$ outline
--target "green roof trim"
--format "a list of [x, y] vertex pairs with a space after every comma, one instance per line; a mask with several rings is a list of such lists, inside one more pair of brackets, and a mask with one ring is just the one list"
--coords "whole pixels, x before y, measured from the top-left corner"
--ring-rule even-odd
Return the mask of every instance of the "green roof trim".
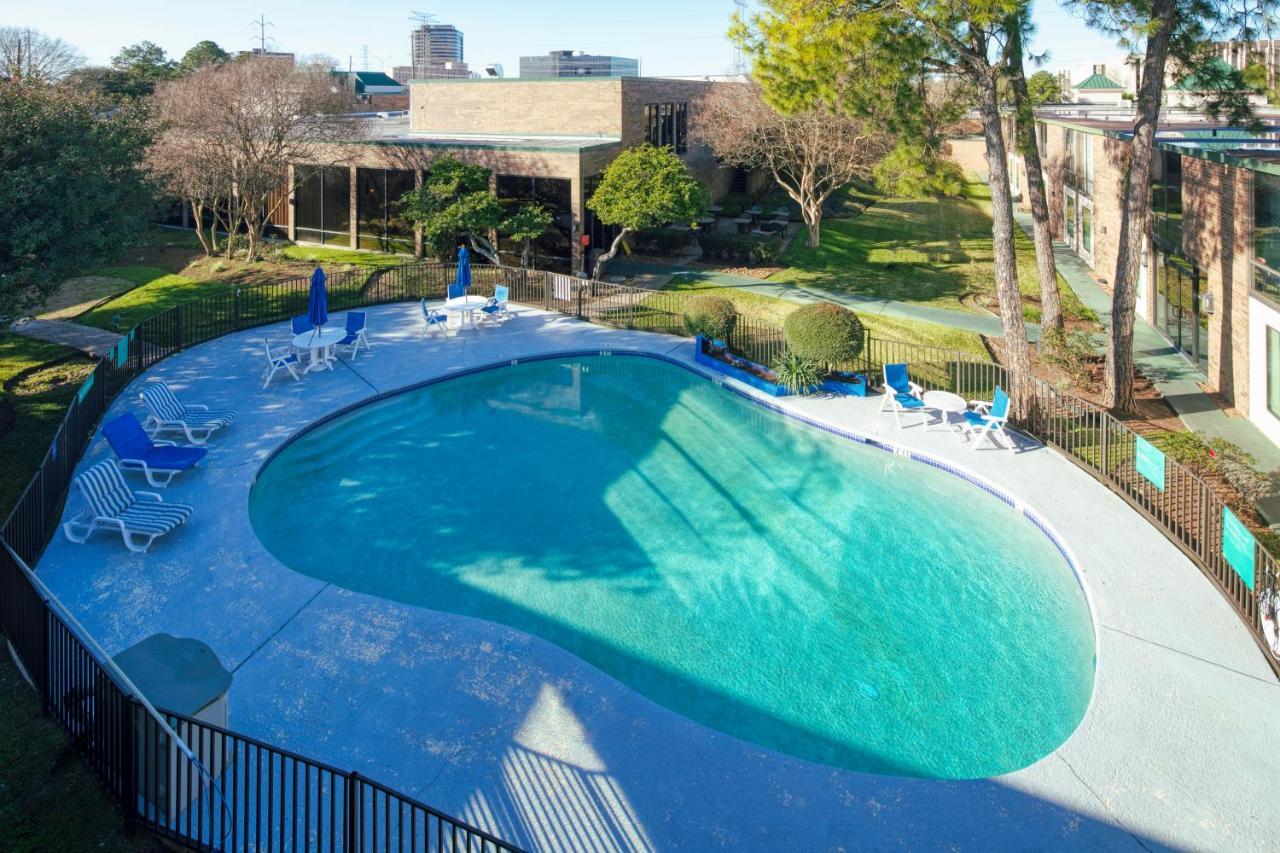
[[1219, 57], [1215, 57], [1207, 63], [1203, 72], [1194, 72], [1187, 75], [1182, 78], [1170, 88], [1176, 91], [1192, 92], [1231, 91], [1232, 87], [1229, 82], [1233, 79], [1235, 71], [1231, 66]]
[[1123, 89], [1122, 85], [1101, 73], [1094, 73], [1071, 88], [1078, 90], [1114, 90], [1119, 91]]

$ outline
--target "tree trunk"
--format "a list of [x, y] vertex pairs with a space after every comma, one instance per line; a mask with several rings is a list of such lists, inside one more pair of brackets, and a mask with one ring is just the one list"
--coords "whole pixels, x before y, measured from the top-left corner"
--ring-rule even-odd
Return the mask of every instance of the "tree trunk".
[[1108, 408], [1128, 411], [1134, 407], [1133, 337], [1140, 258], [1146, 246], [1150, 205], [1150, 179], [1154, 139], [1158, 120], [1175, 8], [1174, 0], [1154, 0], [1151, 12], [1156, 28], [1148, 37], [1145, 59], [1141, 69], [1141, 81], [1137, 95], [1136, 116], [1120, 229], [1116, 270], [1113, 283], [1111, 330], [1106, 357], [1104, 403]]
[[211, 247], [210, 243], [205, 236], [203, 228], [203, 204], [195, 199], [190, 199], [189, 202], [194, 220], [194, 229], [205, 253], [206, 257], [211, 255], [214, 247]]
[[494, 251], [493, 252], [491, 245], [472, 234], [468, 235], [472, 249], [496, 266], [502, 264]]
[[978, 105], [985, 142], [992, 206], [995, 283], [1004, 335], [1005, 360], [1011, 386], [1008, 390], [1013, 404], [1013, 414], [1020, 419], [1028, 416], [1031, 401], [1030, 354], [1022, 311], [1021, 295], [1017, 273], [1011, 197], [1008, 175], [1007, 150], [1004, 142], [995, 75], [985, 74], [978, 81]]
[[807, 227], [807, 233], [806, 246], [811, 249], [819, 249], [822, 215], [822, 201], [810, 199], [808, 203], [802, 204], [801, 209], [803, 218]]
[[628, 227], [624, 227], [615, 238], [608, 252], [598, 257], [593, 270], [592, 278], [596, 280], [600, 280], [603, 268], [606, 263], [615, 257], [624, 240], [633, 230]]
[[1051, 348], [1063, 330], [1063, 320], [1049, 218], [1049, 211], [1040, 156], [1036, 142], [1034, 117], [1023, 64], [1022, 27], [1017, 24], [1009, 27], [1013, 43], [1009, 64], [1009, 77], [1016, 105], [1016, 122], [1017, 146], [1026, 167], [1026, 189], [1033, 219], [1033, 239], [1037, 262], [1037, 272], [1040, 289], [1042, 337], [1041, 342]]

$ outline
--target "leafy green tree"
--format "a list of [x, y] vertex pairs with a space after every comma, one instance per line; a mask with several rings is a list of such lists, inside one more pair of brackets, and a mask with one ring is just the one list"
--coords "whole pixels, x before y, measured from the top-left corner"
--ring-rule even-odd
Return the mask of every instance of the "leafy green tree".
[[1141, 58], [1139, 81], [1118, 239], [1117, 263], [1112, 282], [1111, 325], [1104, 376], [1104, 405], [1126, 411], [1134, 409], [1133, 333], [1140, 257], [1145, 250], [1150, 210], [1150, 184], [1155, 135], [1164, 93], [1166, 73], [1171, 64], [1196, 80], [1206, 114], [1237, 124], [1257, 125], [1248, 97], [1252, 91], [1241, 72], [1219, 60], [1214, 50], [1214, 41], [1236, 40], [1251, 42], [1268, 26], [1277, 9], [1275, 0], [1231, 4], [1215, 0], [1070, 0], [1069, 6], [1082, 13], [1089, 24], [1117, 38], [1122, 46]]
[[553, 222], [553, 214], [539, 203], [519, 207], [501, 223], [499, 230], [521, 245], [521, 266], [527, 267], [531, 266], [533, 242], [547, 232]]
[[164, 50], [150, 41], [143, 41], [122, 49], [111, 61], [110, 73], [104, 82], [104, 89], [108, 94], [121, 99], [145, 98], [153, 93], [157, 84], [175, 78], [179, 64], [168, 58]]
[[985, 141], [992, 202], [994, 274], [1003, 332], [1003, 359], [1010, 376], [1010, 393], [1017, 413], [1025, 415], [1031, 403], [1030, 351], [1023, 316], [1016, 260], [1007, 153], [999, 89], [1019, 40], [1010, 36], [1011, 28], [1022, 25], [1018, 16], [1028, 0], [970, 0], [960, 3], [932, 0], [761, 0], [760, 10], [749, 22], [738, 20], [730, 34], [746, 47], [755, 62], [755, 74], [771, 103], [784, 109], [805, 109], [817, 103], [839, 104], [852, 111], [879, 117], [900, 133], [921, 125], [920, 110], [911, 105], [921, 75], [952, 76], [971, 85]]
[[605, 170], [598, 186], [587, 205], [603, 224], [621, 227], [609, 250], [598, 258], [593, 271], [593, 278], [600, 278], [604, 265], [615, 256], [627, 236], [635, 231], [664, 226], [674, 223], [692, 223], [707, 209], [708, 197], [705, 187], [688, 172], [683, 162], [667, 147], [661, 148], [646, 144], [622, 152]]
[[421, 187], [408, 192], [402, 197], [403, 215], [422, 229], [425, 243], [431, 255], [444, 261], [450, 257], [459, 240], [467, 240], [474, 249], [493, 263], [499, 262], [489, 235], [502, 221], [504, 212], [501, 204], [489, 190], [490, 170], [482, 166], [464, 163], [447, 155], [434, 161], [426, 172]]
[[0, 218], [0, 328], [24, 308], [39, 303], [64, 280], [119, 253], [142, 233], [154, 200], [140, 167], [148, 140], [147, 122], [139, 109], [129, 106], [110, 111], [103, 100], [66, 87], [13, 83], [0, 86], [0, 178], [0, 209], [11, 213]]
[[1032, 106], [1040, 106], [1047, 103], [1059, 103], [1063, 101], [1064, 93], [1057, 77], [1048, 71], [1040, 70], [1032, 74], [1026, 81], [1027, 88]]
[[178, 73], [185, 75], [191, 73], [209, 65], [219, 65], [229, 60], [231, 56], [215, 42], [211, 40], [202, 40], [187, 51], [183, 56], [178, 66]]
[[425, 245], [432, 256], [443, 260], [451, 257], [459, 241], [465, 241], [479, 254], [494, 264], [501, 263], [491, 235], [501, 233], [523, 243], [522, 262], [527, 265], [531, 252], [531, 243], [545, 232], [552, 222], [552, 214], [540, 205], [525, 205], [509, 211], [490, 191], [491, 170], [479, 165], [465, 163], [448, 155], [434, 161], [424, 175], [422, 186], [401, 197], [403, 216], [422, 228]]

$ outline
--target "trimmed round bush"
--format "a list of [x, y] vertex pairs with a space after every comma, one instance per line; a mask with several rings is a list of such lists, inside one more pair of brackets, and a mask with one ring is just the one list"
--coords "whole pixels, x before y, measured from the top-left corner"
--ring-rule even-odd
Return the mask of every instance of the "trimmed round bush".
[[711, 340], [726, 340], [732, 331], [737, 317], [736, 309], [730, 299], [712, 295], [694, 295], [686, 302], [682, 315], [683, 324], [687, 333], [694, 336], [700, 335]]
[[855, 313], [839, 305], [824, 302], [804, 306], [791, 313], [784, 322], [784, 337], [788, 348], [800, 357], [828, 365], [853, 361], [861, 354], [865, 341], [864, 328]]

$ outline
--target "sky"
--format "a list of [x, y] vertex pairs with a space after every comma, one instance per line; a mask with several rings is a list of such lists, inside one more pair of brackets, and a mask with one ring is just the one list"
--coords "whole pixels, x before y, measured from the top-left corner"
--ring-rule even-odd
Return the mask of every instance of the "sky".
[[[29, 26], [76, 45], [92, 64], [106, 64], [122, 46], [146, 39], [155, 42], [177, 59], [198, 40], [213, 39], [229, 52], [257, 46], [259, 14], [265, 14], [270, 48], [302, 54], [324, 54], [336, 58], [342, 67], [364, 68], [365, 50], [371, 70], [409, 63], [410, 16], [417, 10], [434, 14], [438, 22], [455, 25], [465, 33], [465, 59], [475, 71], [492, 62], [502, 63], [508, 76], [517, 76], [519, 56], [568, 49], [640, 58], [642, 73], [650, 75], [697, 75], [725, 73], [733, 67], [734, 50], [724, 34], [734, 7], [732, 0], [647, 0], [643, 3], [573, 2], [566, 0], [490, 0], [468, 3], [401, 5], [378, 0], [274, 0], [269, 5], [235, 0], [196, 4], [162, 0], [58, 0], [54, 2], [16, 4], [0, 14], [0, 26]], [[1107, 60], [1119, 53], [1110, 39], [1092, 31], [1054, 0], [1036, 0], [1034, 17], [1039, 29], [1030, 50], [1050, 53], [1046, 69]]]

